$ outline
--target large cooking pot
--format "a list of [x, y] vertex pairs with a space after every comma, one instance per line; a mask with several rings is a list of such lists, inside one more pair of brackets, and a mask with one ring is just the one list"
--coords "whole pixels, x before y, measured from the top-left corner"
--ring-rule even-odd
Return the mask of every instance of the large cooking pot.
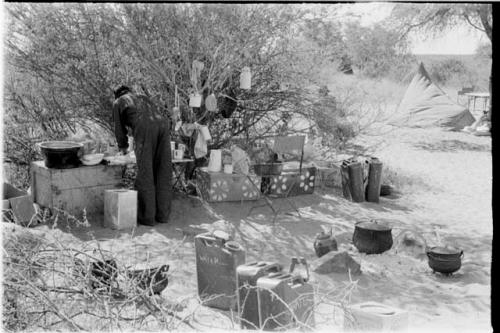
[[81, 162], [79, 158], [83, 156], [83, 144], [75, 142], [69, 141], [46, 141], [38, 144], [43, 155], [46, 167], [51, 168], [61, 169], [74, 168], [79, 166]]
[[355, 230], [353, 236], [353, 243], [360, 252], [368, 254], [379, 254], [388, 250], [392, 247], [393, 241], [391, 232], [392, 228], [386, 224], [373, 220], [364, 220], [356, 223], [355, 226]]
[[459, 270], [461, 266], [461, 260], [463, 257], [463, 251], [453, 247], [449, 246], [435, 246], [437, 247], [432, 247], [426, 250], [428, 261], [429, 266], [433, 271], [448, 275], [453, 273]]

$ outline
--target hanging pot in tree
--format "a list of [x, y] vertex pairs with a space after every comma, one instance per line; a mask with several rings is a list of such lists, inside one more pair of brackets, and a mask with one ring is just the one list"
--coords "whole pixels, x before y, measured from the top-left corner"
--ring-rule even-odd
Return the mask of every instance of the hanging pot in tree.
[[207, 111], [211, 112], [215, 112], [217, 109], [217, 100], [214, 94], [210, 94], [205, 100], [205, 107]]
[[240, 75], [240, 88], [246, 90], [251, 89], [251, 75], [250, 68], [248, 67], [243, 67], [243, 68]]
[[189, 104], [190, 107], [194, 107], [199, 108], [201, 105], [202, 97], [199, 93], [195, 93], [190, 95]]
[[368, 254], [379, 254], [388, 250], [392, 247], [393, 241], [391, 232], [392, 228], [383, 223], [380, 223], [374, 220], [364, 220], [356, 223], [353, 238], [353, 243], [360, 252]]

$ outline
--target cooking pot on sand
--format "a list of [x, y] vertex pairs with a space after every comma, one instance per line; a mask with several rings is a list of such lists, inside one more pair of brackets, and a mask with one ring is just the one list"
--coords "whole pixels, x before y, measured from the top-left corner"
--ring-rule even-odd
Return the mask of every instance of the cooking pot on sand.
[[435, 272], [439, 272], [443, 274], [448, 275], [453, 273], [459, 270], [461, 266], [461, 261], [464, 255], [463, 251], [451, 246], [437, 246], [426, 249], [426, 253], [428, 258], [428, 263], [430, 268]]
[[374, 220], [363, 220], [355, 223], [355, 230], [353, 236], [353, 243], [360, 252], [368, 254], [380, 254], [390, 249], [393, 245], [392, 232], [392, 228], [385, 223]]

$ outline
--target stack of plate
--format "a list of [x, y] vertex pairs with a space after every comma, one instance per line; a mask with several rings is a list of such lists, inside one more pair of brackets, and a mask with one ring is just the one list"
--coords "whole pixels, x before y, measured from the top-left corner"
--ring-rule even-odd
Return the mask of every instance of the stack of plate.
[[96, 165], [100, 163], [103, 159], [104, 158], [104, 154], [102, 153], [99, 153], [95, 154], [91, 154], [83, 155], [82, 159], [81, 157], [81, 162], [85, 165], [87, 166]]

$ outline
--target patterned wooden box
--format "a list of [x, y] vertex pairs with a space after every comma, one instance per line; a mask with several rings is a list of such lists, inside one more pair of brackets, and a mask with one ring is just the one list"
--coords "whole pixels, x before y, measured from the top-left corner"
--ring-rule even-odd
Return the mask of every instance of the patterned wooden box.
[[243, 200], [256, 200], [260, 198], [261, 177], [254, 175], [247, 176], [243, 175], [207, 172], [200, 170], [197, 174], [197, 183], [202, 195], [203, 199], [209, 202], [240, 201]]
[[292, 186], [293, 186], [289, 195], [294, 196], [306, 194], [311, 194], [314, 192], [316, 173], [317, 169], [313, 166], [308, 168], [303, 168], [301, 173], [297, 170], [290, 170], [282, 172], [282, 174], [269, 177], [269, 194], [284, 198]]

